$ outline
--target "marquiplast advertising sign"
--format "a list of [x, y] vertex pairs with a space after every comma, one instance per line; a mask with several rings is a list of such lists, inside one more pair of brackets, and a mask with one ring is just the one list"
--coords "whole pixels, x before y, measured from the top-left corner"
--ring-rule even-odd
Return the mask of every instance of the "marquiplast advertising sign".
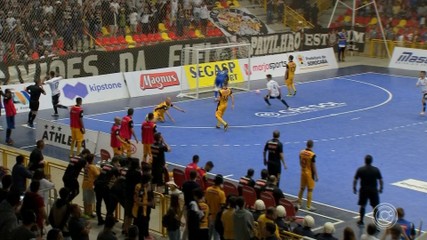
[[173, 92], [181, 90], [181, 87], [186, 88], [186, 82], [181, 79], [181, 67], [174, 67], [172, 68], [166, 68], [154, 70], [149, 70], [132, 72], [124, 73], [129, 93], [131, 97], [137, 97], [141, 96]]
[[208, 63], [204, 63], [197, 65], [196, 64], [183, 66], [187, 80], [188, 88], [190, 89], [194, 89], [198, 86], [200, 88], [213, 86], [217, 73], [223, 69], [224, 67], [228, 68], [229, 74], [229, 81], [232, 83], [243, 82], [244, 80], [241, 68], [238, 60], [228, 60], [222, 61]]
[[427, 50], [408, 48], [399, 47], [395, 47], [393, 53], [392, 57], [390, 61], [389, 66], [390, 68], [394, 68], [419, 71], [424, 70], [427, 68]]

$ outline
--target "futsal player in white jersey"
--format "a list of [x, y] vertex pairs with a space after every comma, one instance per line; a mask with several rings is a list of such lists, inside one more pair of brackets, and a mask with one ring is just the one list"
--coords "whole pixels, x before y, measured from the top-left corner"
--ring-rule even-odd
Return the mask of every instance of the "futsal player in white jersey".
[[271, 106], [271, 102], [270, 104], [269, 99], [273, 99], [275, 98], [280, 100], [286, 107], [287, 110], [289, 107], [289, 106], [285, 100], [281, 98], [281, 92], [280, 87], [277, 82], [272, 79], [272, 75], [271, 74], [267, 74], [266, 77], [267, 83], [267, 87], [268, 93], [264, 98], [265, 102], [270, 106]]
[[427, 86], [426, 71], [420, 71], [419, 79], [418, 80], [416, 84], [416, 86], [421, 88], [422, 96], [422, 106], [423, 104], [421, 115], [425, 115], [426, 106], [427, 94]]
[[52, 116], [56, 117], [59, 116], [58, 113], [58, 108], [67, 109], [69, 108], [65, 106], [60, 104], [59, 105], [60, 92], [59, 85], [59, 81], [63, 79], [62, 78], [61, 76], [54, 76], [56, 75], [54, 71], [50, 71], [49, 74], [49, 75], [45, 82], [46, 83], [50, 86], [52, 94], [52, 101], [54, 112], [54, 113]]

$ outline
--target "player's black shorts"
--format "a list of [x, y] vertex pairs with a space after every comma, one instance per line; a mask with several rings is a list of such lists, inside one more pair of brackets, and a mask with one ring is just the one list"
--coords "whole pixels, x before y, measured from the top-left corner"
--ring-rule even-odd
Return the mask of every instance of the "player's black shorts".
[[59, 102], [59, 100], [60, 94], [55, 94], [57, 95], [52, 96], [52, 103], [54, 106], [58, 104]]
[[268, 99], [277, 99], [281, 100], [281, 98], [282, 100], [281, 95], [279, 95], [275, 97], [267, 95], [266, 97], [268, 97]]
[[29, 107], [31, 111], [38, 111], [39, 107], [39, 101], [30, 100]]
[[281, 173], [281, 165], [279, 161], [279, 163], [269, 162], [268, 161], [267, 168], [269, 175], [274, 175], [276, 176]]
[[362, 206], [366, 206], [368, 199], [370, 204], [373, 208], [376, 207], [379, 203], [379, 196], [378, 191], [366, 190], [360, 190], [359, 194], [359, 198], [358, 205]]

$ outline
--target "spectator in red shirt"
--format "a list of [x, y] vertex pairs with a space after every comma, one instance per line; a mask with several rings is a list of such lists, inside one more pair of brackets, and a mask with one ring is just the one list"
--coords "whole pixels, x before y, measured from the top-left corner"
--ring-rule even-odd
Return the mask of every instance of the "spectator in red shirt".
[[115, 117], [114, 119], [114, 123], [111, 129], [111, 135], [110, 146], [112, 147], [114, 155], [115, 156], [121, 155], [123, 153], [122, 150], [122, 144], [125, 144], [125, 141], [120, 136], [120, 127], [121, 121], [120, 117]]
[[205, 168], [199, 168], [198, 171], [198, 177], [200, 177], [202, 186], [200, 187], [205, 191], [208, 186], [207, 182], [208, 180], [207, 173], [211, 171], [213, 169], [214, 165], [212, 161], [207, 161], [204, 167]]
[[0, 94], [3, 95], [3, 100], [6, 116], [7, 127], [6, 134], [6, 144], [11, 145], [13, 145], [13, 141], [11, 138], [12, 129], [16, 128], [15, 127], [15, 121], [16, 109], [14, 105], [13, 100], [12, 93], [10, 89], [6, 89], [4, 95], [1, 91], [1, 87], [0, 90]]
[[47, 217], [46, 209], [45, 207], [43, 198], [37, 193], [39, 190], [40, 186], [40, 182], [38, 181], [32, 181], [30, 185], [30, 191], [29, 191], [25, 193], [22, 206], [21, 211], [28, 210], [33, 211], [36, 215], [36, 222], [39, 229], [42, 233], [44, 226], [44, 222], [46, 221]]
[[198, 155], [194, 155], [192, 159], [192, 163], [190, 163], [186, 166], [185, 171], [185, 178], [186, 180], [190, 180], [190, 173], [193, 169], [194, 170], [197, 172], [199, 171], [200, 167], [198, 167], [199, 157]]
[[85, 130], [83, 122], [83, 110], [81, 106], [82, 106], [82, 98], [78, 97], [77, 99], [76, 97], [76, 105], [72, 106], [70, 112], [70, 118], [71, 138], [71, 142], [70, 157], [74, 157], [75, 156], [74, 151], [74, 147], [77, 143], [77, 155], [79, 155], [84, 138]]
[[135, 133], [133, 129], [134, 125], [132, 117], [134, 113], [134, 109], [133, 108], [129, 108], [127, 112], [127, 116], [123, 117], [122, 120], [120, 130], [120, 136], [125, 142], [123, 145], [123, 149], [126, 153], [127, 157], [131, 157], [132, 152], [131, 151], [131, 145], [130, 141], [132, 137], [133, 136], [137, 144], [138, 140]]
[[153, 120], [154, 120], [154, 115], [153, 113], [149, 113], [146, 119], [143, 123], [141, 127], [141, 136], [143, 147], [143, 156], [142, 161], [144, 162], [148, 162], [152, 161], [152, 157], [151, 146], [154, 142], [154, 135], [156, 132], [156, 125]]

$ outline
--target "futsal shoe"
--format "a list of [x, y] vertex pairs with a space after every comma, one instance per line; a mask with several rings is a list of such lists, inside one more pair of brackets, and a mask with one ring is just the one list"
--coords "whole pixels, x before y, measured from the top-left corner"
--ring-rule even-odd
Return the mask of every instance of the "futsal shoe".
[[218, 126], [215, 126], [216, 129], [220, 129], [222, 127]]
[[224, 127], [224, 131], [227, 131], [229, 126], [227, 123]]
[[297, 91], [296, 90], [293, 94], [293, 96], [296, 96]]
[[421, 116], [425, 116], [425, 112], [423, 110], [420, 114]]
[[317, 209], [315, 207], [311, 206], [312, 207], [306, 207], [306, 211], [307, 210], [311, 212], [315, 212]]

